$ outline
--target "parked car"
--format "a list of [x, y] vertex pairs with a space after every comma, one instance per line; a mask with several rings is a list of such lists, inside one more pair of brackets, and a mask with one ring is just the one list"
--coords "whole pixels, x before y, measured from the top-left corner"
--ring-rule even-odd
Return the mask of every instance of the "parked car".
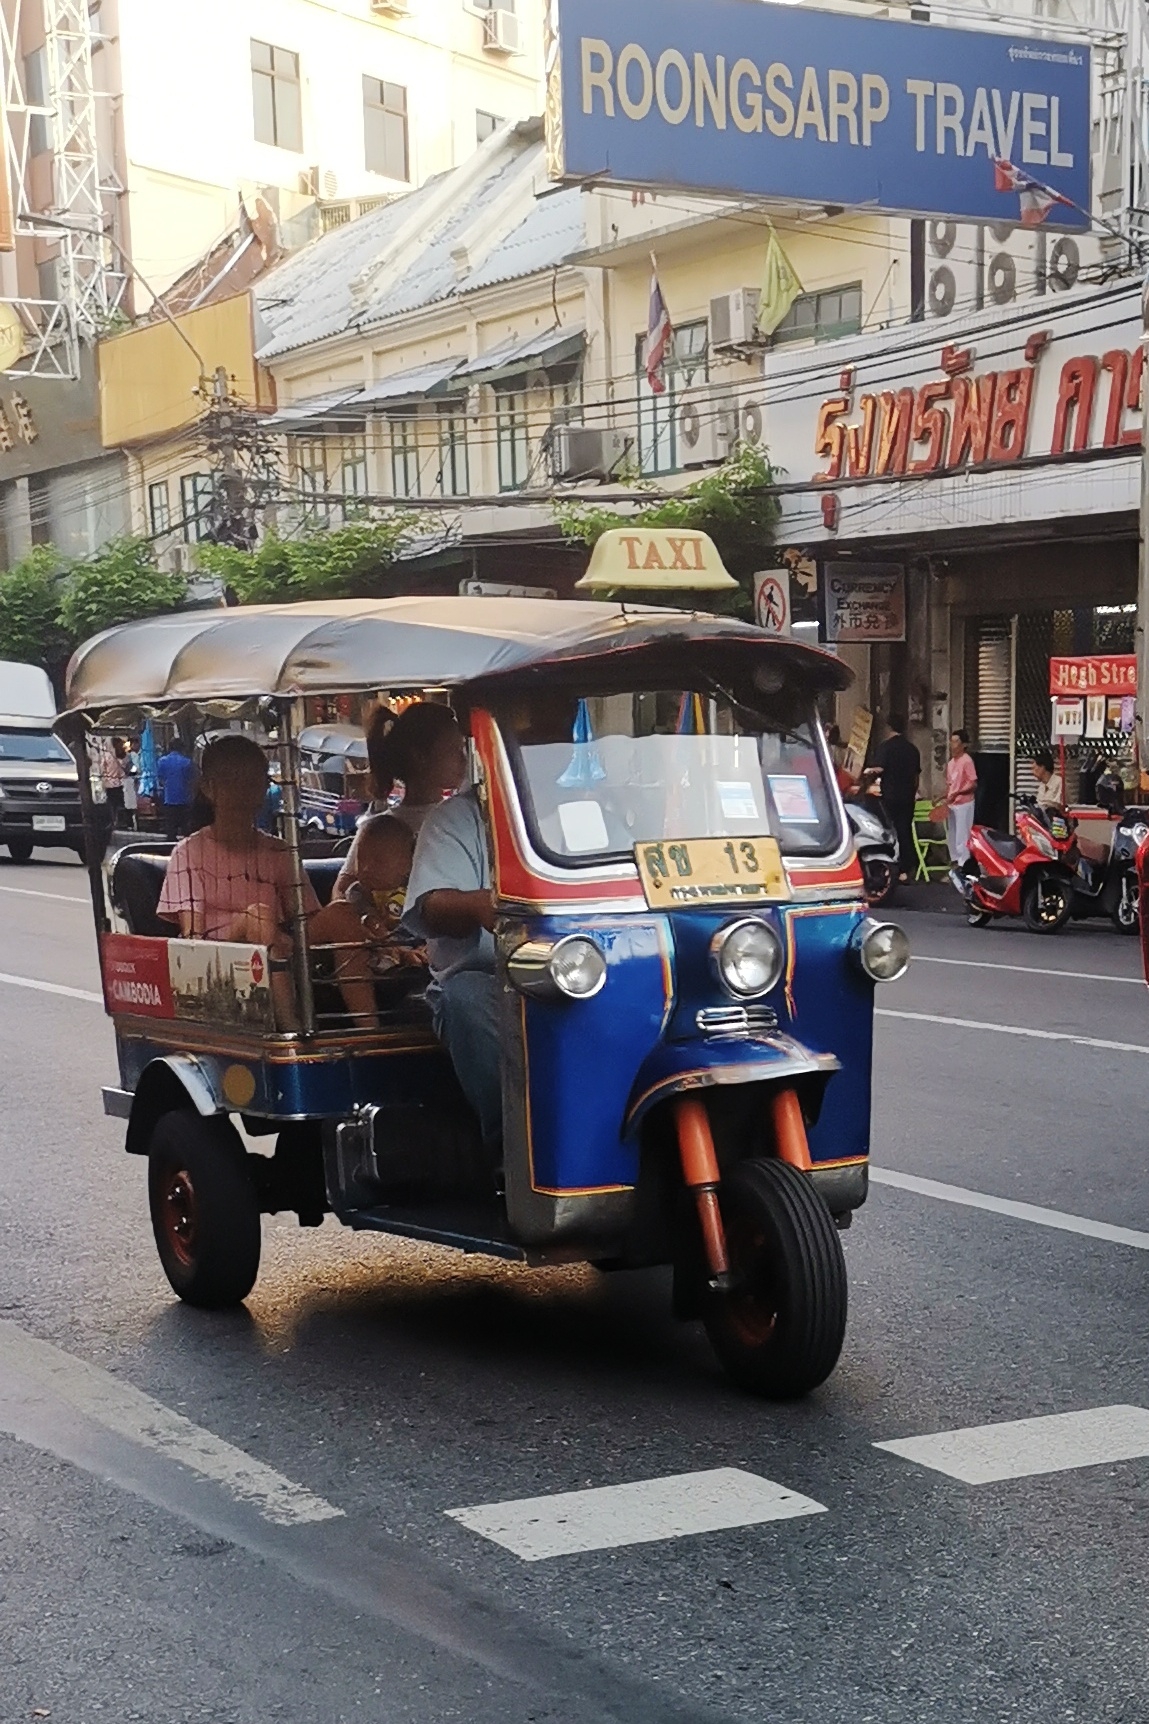
[[11, 661], [0, 661], [0, 839], [14, 862], [27, 863], [36, 848], [72, 848], [83, 856], [83, 828], [78, 773], [74, 758], [52, 732], [57, 707], [48, 674], [39, 667]]

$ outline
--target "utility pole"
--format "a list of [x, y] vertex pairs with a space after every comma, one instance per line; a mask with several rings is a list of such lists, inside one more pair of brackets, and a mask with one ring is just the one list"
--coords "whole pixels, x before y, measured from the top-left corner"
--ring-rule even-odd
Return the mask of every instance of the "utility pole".
[[262, 416], [239, 401], [232, 392], [232, 381], [224, 367], [218, 367], [203, 391], [207, 405], [199, 436], [212, 465], [213, 483], [208, 509], [209, 539], [247, 551], [257, 543], [263, 510], [276, 500], [281, 485], [274, 445], [264, 430]]
[[1145, 722], [1149, 708], [1149, 435], [1146, 430], [1149, 419], [1149, 327], [1149, 273], [1142, 286], [1142, 344], [1146, 361], [1142, 367], [1142, 421], [1139, 522], [1138, 599], [1136, 631], [1137, 687], [1135, 736], [1142, 783], [1149, 772], [1149, 725]]

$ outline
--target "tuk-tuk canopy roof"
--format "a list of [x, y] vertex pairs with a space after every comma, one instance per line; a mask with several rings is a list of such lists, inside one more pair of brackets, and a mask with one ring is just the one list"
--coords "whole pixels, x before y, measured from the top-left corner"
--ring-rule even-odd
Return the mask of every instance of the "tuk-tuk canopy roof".
[[850, 681], [850, 671], [830, 654], [791, 641], [774, 639], [749, 624], [711, 615], [603, 603], [524, 598], [463, 596], [344, 600], [183, 612], [125, 625], [98, 634], [78, 649], [68, 668], [66, 706], [73, 713], [168, 703], [462, 686], [554, 665], [582, 665], [611, 658], [615, 676], [634, 655], [690, 662], [701, 650], [705, 658], [770, 660], [813, 688], [842, 688]]

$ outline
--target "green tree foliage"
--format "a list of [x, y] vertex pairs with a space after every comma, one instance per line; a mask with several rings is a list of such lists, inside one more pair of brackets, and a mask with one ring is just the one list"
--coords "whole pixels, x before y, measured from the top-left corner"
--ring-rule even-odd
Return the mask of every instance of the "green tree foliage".
[[626, 510], [606, 504], [564, 500], [556, 505], [556, 519], [565, 538], [591, 547], [606, 530], [626, 526], [687, 528], [706, 532], [714, 541], [726, 567], [744, 588], [743, 601], [749, 598], [751, 573], [772, 563], [771, 551], [780, 508], [774, 489], [776, 475], [764, 452], [740, 444], [727, 461], [673, 496]]
[[196, 551], [199, 565], [231, 587], [244, 605], [372, 595], [383, 592], [386, 572], [421, 525], [421, 517], [412, 512], [396, 511], [379, 520], [354, 520], [336, 528], [316, 528], [295, 539], [281, 539], [270, 533], [252, 552], [223, 545], [200, 545]]
[[72, 643], [59, 618], [65, 568], [65, 562], [51, 546], [37, 546], [11, 568], [0, 575], [0, 658], [39, 665], [52, 669], [61, 665], [67, 659]]
[[157, 615], [175, 609], [187, 594], [185, 578], [159, 569], [151, 542], [138, 538], [122, 538], [108, 542], [94, 557], [68, 565], [59, 611], [61, 624], [77, 643], [107, 628], [139, 618]]

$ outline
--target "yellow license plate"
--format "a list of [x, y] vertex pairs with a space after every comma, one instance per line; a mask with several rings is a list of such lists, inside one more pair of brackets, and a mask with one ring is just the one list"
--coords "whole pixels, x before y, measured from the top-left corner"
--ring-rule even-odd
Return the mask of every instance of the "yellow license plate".
[[716, 838], [638, 843], [635, 848], [636, 861], [648, 904], [655, 908], [758, 903], [791, 899], [791, 891], [777, 840], [769, 836], [750, 838]]

